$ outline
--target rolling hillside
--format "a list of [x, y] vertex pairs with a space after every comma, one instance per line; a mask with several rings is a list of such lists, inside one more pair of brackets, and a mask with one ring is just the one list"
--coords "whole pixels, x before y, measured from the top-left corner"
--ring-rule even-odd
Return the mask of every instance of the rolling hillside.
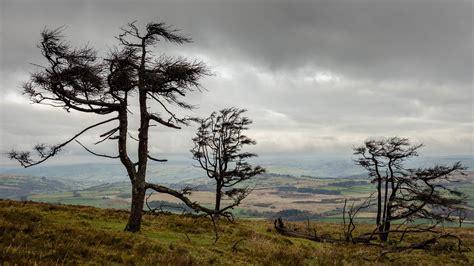
[[[111, 264], [146, 265], [154, 264], [169, 265], [246, 265], [250, 264], [265, 265], [322, 265], [387, 264], [393, 263], [397, 265], [411, 264], [438, 265], [454, 264], [459, 265], [473, 265], [474, 252], [460, 253], [454, 250], [448, 251], [433, 250], [425, 251], [416, 250], [390, 255], [386, 258], [379, 258], [380, 248], [372, 246], [323, 243], [318, 243], [307, 240], [281, 236], [274, 230], [272, 221], [261, 221], [239, 220], [233, 223], [222, 220], [219, 225], [219, 237], [216, 243], [210, 219], [169, 214], [157, 216], [145, 215], [141, 232], [134, 234], [123, 231], [128, 214], [125, 210], [99, 209], [91, 207], [57, 205], [40, 203], [0, 200], [0, 265], [65, 264]], [[338, 238], [341, 234], [341, 224], [310, 224], [317, 234]], [[450, 228], [450, 232], [461, 237], [469, 247], [474, 247], [474, 228]], [[291, 224], [302, 229], [307, 226], [304, 222]], [[362, 224], [360, 230], [368, 230]]]

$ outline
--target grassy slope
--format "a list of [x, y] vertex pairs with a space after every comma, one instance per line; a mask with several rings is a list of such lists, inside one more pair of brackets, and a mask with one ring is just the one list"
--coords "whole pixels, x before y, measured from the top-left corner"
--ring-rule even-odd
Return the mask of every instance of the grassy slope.
[[[317, 243], [302, 239], [289, 238], [278, 235], [269, 221], [237, 220], [235, 225], [221, 220], [220, 227], [220, 238], [215, 245], [211, 222], [205, 218], [198, 218], [175, 215], [153, 216], [145, 215], [142, 232], [134, 234], [123, 232], [127, 216], [127, 211], [78, 206], [54, 205], [44, 203], [20, 202], [0, 200], [0, 265], [38, 263], [47, 265], [59, 263], [76, 264], [168, 264], [176, 265], [203, 264], [277, 264], [288, 265], [311, 264], [337, 265], [344, 264], [365, 264], [376, 258], [380, 251], [377, 247], [371, 247], [360, 245], [338, 245], [326, 243]], [[416, 263], [433, 264], [453, 264], [472, 265], [474, 256], [473, 252], [466, 253], [431, 251], [413, 251], [397, 255], [396, 264]], [[341, 226], [335, 224], [315, 224], [317, 233], [339, 237]], [[474, 228], [449, 229], [463, 238], [467, 245], [474, 246]], [[379, 264], [389, 262], [385, 260], [372, 263]]]

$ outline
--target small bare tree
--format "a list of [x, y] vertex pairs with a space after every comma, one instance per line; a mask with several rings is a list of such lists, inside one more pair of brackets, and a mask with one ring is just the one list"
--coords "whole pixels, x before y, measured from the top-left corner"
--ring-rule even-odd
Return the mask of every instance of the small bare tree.
[[[233, 108], [228, 108], [213, 113], [206, 119], [201, 120], [196, 136], [193, 140], [195, 145], [191, 152], [195, 160], [199, 162], [200, 167], [205, 170], [208, 177], [215, 180], [216, 184], [215, 193], [215, 216], [224, 215], [231, 215], [227, 211], [238, 205], [248, 195], [250, 191], [248, 187], [235, 187], [240, 183], [266, 171], [260, 166], [253, 166], [248, 163], [247, 159], [257, 156], [257, 154], [241, 151], [245, 145], [254, 145], [257, 143], [242, 133], [244, 132], [252, 122], [246, 117], [241, 115], [246, 111]], [[225, 197], [231, 199], [232, 203], [224, 207], [221, 206], [221, 199]]]
[[[343, 212], [343, 216], [344, 238], [346, 242], [368, 242], [373, 239], [371, 234], [364, 234], [354, 238], [353, 233], [356, 228], [355, 219], [359, 212], [364, 209], [371, 207], [374, 193], [370, 194], [360, 205], [355, 206], [355, 200], [353, 200], [349, 208], [347, 204], [348, 202], [346, 198], [344, 201]], [[346, 223], [346, 213], [348, 219]]]

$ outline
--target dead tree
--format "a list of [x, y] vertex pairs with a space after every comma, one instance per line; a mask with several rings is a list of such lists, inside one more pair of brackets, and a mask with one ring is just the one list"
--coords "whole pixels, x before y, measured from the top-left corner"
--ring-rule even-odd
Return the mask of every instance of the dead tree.
[[[215, 217], [221, 215], [230, 216], [228, 211], [236, 206], [249, 194], [250, 190], [248, 187], [236, 187], [238, 184], [266, 171], [260, 166], [253, 166], [248, 163], [247, 159], [257, 156], [256, 154], [247, 152], [241, 152], [242, 148], [247, 145], [256, 145], [255, 141], [243, 134], [244, 132], [252, 122], [246, 117], [241, 115], [246, 111], [235, 108], [226, 108], [218, 112], [214, 112], [206, 119], [201, 120], [196, 135], [193, 139], [194, 147], [191, 151], [195, 160], [199, 162], [199, 166], [204, 169], [208, 177], [215, 180], [216, 184], [215, 193]], [[232, 203], [226, 206], [221, 206], [221, 200], [225, 197], [232, 200]]]
[[326, 237], [318, 236], [314, 230], [313, 231], [312, 233], [307, 233], [292, 229], [286, 226], [280, 216], [279, 218], [275, 219], [274, 222], [274, 227], [277, 232], [281, 234], [286, 236], [298, 238], [302, 238], [317, 242], [337, 243], [341, 243], [344, 241], [337, 239]]
[[[116, 37], [120, 45], [111, 51], [105, 58], [99, 58], [91, 47], [73, 48], [63, 40], [62, 28], [43, 31], [39, 48], [47, 64], [42, 66], [40, 71], [33, 74], [30, 81], [24, 84], [24, 91], [30, 98], [33, 103], [44, 104], [64, 109], [68, 112], [75, 111], [103, 116], [104, 120], [82, 129], [75, 135], [60, 144], [52, 145], [39, 144], [34, 147], [34, 155], [30, 152], [11, 151], [8, 157], [18, 161], [23, 167], [30, 167], [39, 164], [56, 155], [69, 143], [76, 141], [89, 152], [97, 156], [120, 160], [127, 172], [132, 186], [132, 199], [130, 216], [125, 230], [135, 232], [140, 230], [146, 189], [151, 189], [159, 192], [173, 195], [181, 199], [189, 206], [197, 210], [213, 212], [187, 199], [187, 191], [177, 191], [155, 184], [148, 183], [145, 178], [149, 160], [161, 162], [166, 161], [152, 156], [149, 152], [149, 130], [153, 123], [166, 127], [178, 129], [189, 121], [185, 118], [179, 117], [170, 108], [192, 109], [194, 107], [182, 100], [188, 92], [202, 89], [198, 81], [209, 73], [203, 62], [165, 56], [157, 56], [153, 49], [161, 40], [179, 45], [187, 43], [192, 40], [164, 23], [148, 23], [142, 33], [134, 22], [121, 29], [122, 33]], [[76, 139], [89, 130], [101, 126], [114, 124], [102, 134], [96, 144], [106, 141], [114, 141], [117, 146], [117, 155], [97, 154]], [[128, 107], [137, 100], [139, 108], [138, 118], [140, 123], [138, 137], [133, 137], [137, 142], [138, 158], [132, 158], [129, 154], [128, 138], [133, 138], [128, 133], [130, 111]]]
[[[364, 209], [369, 208], [372, 204], [373, 196], [374, 192], [364, 200], [362, 204], [355, 206], [355, 199], [352, 202], [349, 208], [347, 205], [347, 199], [344, 200], [343, 213], [343, 219], [344, 235], [345, 241], [354, 243], [359, 242], [368, 242], [371, 240], [375, 240], [373, 234], [365, 234], [355, 237], [354, 238], [353, 233], [356, 228], [355, 219], [359, 212]], [[348, 220], [346, 223], [346, 213]]]
[[[471, 251], [471, 248], [464, 243], [461, 238], [455, 235], [447, 233], [437, 233], [434, 237], [418, 242], [407, 245], [393, 245], [387, 246], [382, 250], [376, 260], [387, 259], [393, 261], [393, 259], [388, 258], [388, 255], [392, 253], [399, 253], [404, 251], [417, 250], [427, 250], [431, 249], [444, 250], [452, 250], [456, 249], [459, 253]], [[441, 240], [445, 239], [453, 241], [455, 242], [449, 244], [451, 245], [439, 246]]]
[[354, 154], [359, 156], [355, 162], [366, 169], [377, 189], [377, 212], [376, 225], [381, 240], [387, 242], [392, 221], [399, 220], [412, 220], [417, 218], [430, 219], [436, 222], [451, 219], [450, 214], [465, 205], [465, 196], [461, 193], [450, 188], [446, 185], [454, 174], [463, 174], [464, 167], [458, 162], [451, 166], [436, 166], [429, 168], [408, 169], [404, 165], [405, 160], [418, 155], [417, 150], [423, 145], [411, 145], [408, 139], [404, 138], [393, 137], [388, 139], [366, 141], [365, 145], [354, 149]]

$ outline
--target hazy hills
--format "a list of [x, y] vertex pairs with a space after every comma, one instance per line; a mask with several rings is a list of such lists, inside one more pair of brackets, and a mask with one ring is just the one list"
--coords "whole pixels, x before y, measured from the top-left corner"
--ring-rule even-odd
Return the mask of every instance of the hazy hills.
[[29, 195], [37, 193], [46, 193], [60, 191], [65, 191], [72, 190], [76, 187], [75, 184], [67, 180], [60, 180], [53, 178], [40, 177], [30, 176], [26, 176], [6, 174], [0, 174], [0, 198], [7, 198], [26, 199]]
[[[38, 166], [25, 169], [18, 167], [0, 167], [0, 174], [7, 174], [54, 178], [58, 178], [74, 182], [78, 188], [84, 188], [105, 183], [128, 181], [128, 178], [124, 169], [119, 163], [101, 164], [87, 163], [89, 164], [75, 164], [51, 166]], [[365, 172], [350, 159], [323, 159], [306, 156], [290, 157], [272, 156], [274, 157], [260, 157], [253, 161], [260, 164], [267, 169], [267, 172], [291, 175], [298, 177], [302, 176], [323, 178], [330, 177], [345, 177], [352, 176], [361, 177]], [[167, 163], [150, 163], [148, 170], [148, 178], [152, 181], [164, 183], [176, 183], [187, 182], [204, 177], [203, 171], [199, 168], [195, 166], [195, 162], [185, 157], [172, 157]], [[433, 157], [417, 158], [407, 163], [409, 167], [425, 166], [424, 167], [436, 164], [451, 164], [457, 161], [460, 161], [471, 170], [474, 169], [474, 156], [453, 156], [449, 157]]]

